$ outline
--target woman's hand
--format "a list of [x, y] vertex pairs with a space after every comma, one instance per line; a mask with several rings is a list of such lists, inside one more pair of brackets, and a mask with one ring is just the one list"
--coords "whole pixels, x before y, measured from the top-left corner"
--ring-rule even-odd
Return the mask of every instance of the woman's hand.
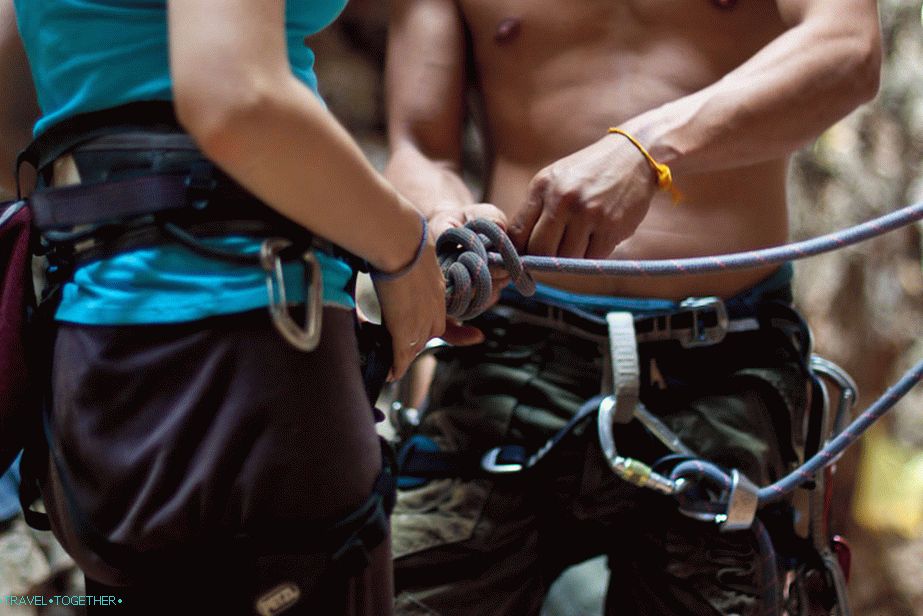
[[[480, 218], [486, 219], [496, 224], [505, 231], [507, 227], [507, 219], [505, 214], [494, 205], [487, 203], [476, 203], [462, 206], [454, 206], [448, 205], [435, 208], [429, 215], [430, 228], [436, 238], [450, 228], [460, 227], [473, 220]], [[458, 346], [467, 346], [481, 343], [484, 339], [484, 335], [478, 328], [464, 324], [453, 319], [448, 319], [442, 338], [451, 344]], [[501, 267], [491, 266], [492, 287], [491, 298], [489, 305], [493, 305], [499, 299], [500, 291], [509, 284], [510, 277], [508, 272]]]
[[382, 320], [392, 337], [393, 353], [393, 364], [388, 380], [395, 380], [403, 376], [413, 360], [431, 338], [441, 336], [446, 328], [445, 281], [436, 259], [435, 246], [432, 236], [428, 233], [420, 257], [407, 272], [393, 279], [373, 279], [382, 312]]

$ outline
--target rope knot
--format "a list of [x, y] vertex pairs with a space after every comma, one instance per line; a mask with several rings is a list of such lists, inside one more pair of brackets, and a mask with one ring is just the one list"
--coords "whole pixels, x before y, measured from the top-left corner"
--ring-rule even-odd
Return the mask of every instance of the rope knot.
[[446, 293], [447, 315], [460, 320], [472, 319], [485, 311], [491, 301], [492, 279], [488, 265], [489, 260], [488, 251], [499, 253], [505, 270], [510, 273], [512, 285], [523, 295], [530, 296], [535, 293], [535, 282], [523, 266], [521, 260], [508, 236], [497, 224], [485, 219], [475, 219], [460, 227], [448, 229], [437, 240], [436, 248], [440, 266], [446, 279]]

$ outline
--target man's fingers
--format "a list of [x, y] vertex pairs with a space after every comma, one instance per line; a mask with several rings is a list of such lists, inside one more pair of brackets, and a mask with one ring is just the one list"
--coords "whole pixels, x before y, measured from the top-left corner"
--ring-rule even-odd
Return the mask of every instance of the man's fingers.
[[494, 205], [487, 203], [478, 203], [466, 207], [465, 212], [465, 221], [468, 222], [475, 219], [481, 218], [489, 220], [495, 223], [503, 230], [507, 230], [508, 222], [506, 215]]
[[542, 214], [543, 202], [544, 183], [533, 180], [524, 206], [511, 221], [508, 228], [508, 234], [519, 253], [525, 251], [527, 247], [534, 228]]
[[443, 211], [435, 213], [429, 220], [430, 232], [434, 238], [438, 238], [442, 233], [449, 229], [461, 226], [463, 222], [461, 215], [456, 212]]
[[583, 258], [586, 254], [589, 246], [592, 233], [592, 228], [581, 221], [571, 220], [565, 231], [556, 255], [560, 257], [571, 258]]
[[618, 236], [614, 234], [592, 233], [590, 237], [588, 246], [586, 250], [586, 258], [591, 259], [604, 259], [609, 257], [619, 242]]
[[564, 222], [549, 216], [547, 212], [544, 212], [535, 225], [528, 240], [526, 248], [528, 254], [556, 256], [566, 228]]

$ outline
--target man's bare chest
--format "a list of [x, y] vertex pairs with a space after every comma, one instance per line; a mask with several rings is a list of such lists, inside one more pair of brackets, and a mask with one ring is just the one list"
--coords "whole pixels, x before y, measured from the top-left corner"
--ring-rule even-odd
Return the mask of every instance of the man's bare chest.
[[529, 47], [534, 53], [539, 48], [565, 50], [582, 44], [600, 41], [614, 47], [640, 47], [667, 39], [691, 46], [707, 53], [712, 48], [719, 52], [729, 47], [740, 49], [741, 53], [748, 53], [751, 43], [760, 45], [778, 34], [782, 27], [775, 0], [572, 0], [564, 3], [559, 0], [457, 0], [460, 11], [476, 48], [498, 48], [511, 53]]
[[599, 137], [599, 126], [633, 116], [713, 84], [739, 66], [786, 29], [778, 15], [775, 0], [738, 0], [735, 8], [722, 9], [709, 0], [473, 0], [457, 0], [469, 35], [472, 76], [486, 109], [494, 140], [517, 142], [522, 132], [547, 131], [550, 123], [557, 127], [558, 145], [546, 158], [560, 151], [573, 151]]

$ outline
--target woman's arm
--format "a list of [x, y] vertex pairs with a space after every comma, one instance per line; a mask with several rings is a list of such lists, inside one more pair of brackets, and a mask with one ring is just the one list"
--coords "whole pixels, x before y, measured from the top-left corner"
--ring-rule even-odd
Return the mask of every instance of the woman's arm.
[[[335, 121], [312, 92], [291, 74], [286, 45], [284, 0], [168, 0], [171, 74], [178, 118], [208, 157], [270, 206], [319, 235], [368, 260], [377, 270], [398, 271], [411, 261], [421, 240], [421, 214], [372, 168], [347, 132]], [[401, 375], [412, 357], [430, 337], [441, 334], [445, 325], [444, 282], [436, 262], [432, 240], [428, 238], [421, 263], [396, 281], [376, 283], [385, 322], [395, 341], [395, 375]]]
[[377, 268], [388, 271], [401, 268], [414, 253], [420, 229], [419, 214], [368, 163], [353, 140], [305, 85], [292, 75], [288, 60], [285, 33], [285, 3], [281, 0], [169, 0], [170, 53], [175, 102], [179, 119], [207, 156], [272, 207], [316, 233], [369, 260]]
[[0, 107], [0, 188], [8, 192], [15, 191], [15, 160], [17, 155], [30, 141], [34, 124], [40, 114], [28, 63], [18, 31], [12, 0], [0, 0], [0, 92], [4, 93]]

